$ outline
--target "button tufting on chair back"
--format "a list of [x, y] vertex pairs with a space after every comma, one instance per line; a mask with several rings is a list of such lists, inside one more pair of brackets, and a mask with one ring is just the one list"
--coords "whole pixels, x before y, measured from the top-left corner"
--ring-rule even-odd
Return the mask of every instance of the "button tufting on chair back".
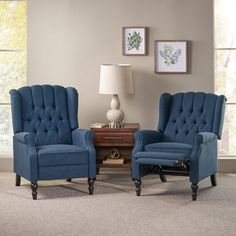
[[209, 94], [200, 92], [189, 92], [187, 93], [179, 93], [172, 95], [166, 93], [162, 94], [160, 101], [160, 109], [158, 129], [164, 133], [164, 141], [170, 141], [193, 144], [194, 137], [196, 133], [203, 132], [214, 132], [220, 139], [222, 128], [222, 124], [220, 124], [223, 119], [221, 114], [224, 114], [225, 107], [222, 105], [226, 99], [225, 96], [218, 96], [213, 94]]
[[[78, 96], [76, 90], [72, 88], [66, 88], [59, 86], [44, 85], [42, 86], [37, 85], [30, 87], [24, 87], [18, 90], [13, 90], [12, 92], [15, 96], [15, 97], [20, 98], [20, 102], [18, 102], [18, 107], [13, 115], [17, 115], [18, 119], [13, 119], [14, 132], [15, 133], [24, 131], [33, 134], [35, 141], [36, 145], [63, 144], [72, 144], [71, 130], [78, 127], [78, 119], [71, 120], [71, 117], [76, 117], [71, 113], [76, 112], [77, 115], [77, 107], [73, 107], [74, 111], [69, 106], [71, 100], [76, 101]], [[14, 120], [17, 120], [18, 124], [14, 124]], [[14, 104], [14, 96], [12, 101]]]

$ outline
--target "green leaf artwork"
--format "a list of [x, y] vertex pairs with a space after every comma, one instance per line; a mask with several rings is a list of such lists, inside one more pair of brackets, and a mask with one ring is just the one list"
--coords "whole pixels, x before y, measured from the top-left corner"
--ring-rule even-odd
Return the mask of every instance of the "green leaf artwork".
[[167, 66], [174, 65], [178, 62], [180, 56], [182, 51], [180, 50], [182, 49], [176, 49], [175, 51], [172, 45], [169, 45], [165, 44], [163, 49], [161, 52], [161, 50], [159, 51], [161, 56], [162, 58], [163, 56], [164, 62]]
[[134, 31], [133, 33], [129, 33], [128, 36], [127, 41], [128, 39], [127, 47], [128, 45], [128, 50], [130, 50], [134, 49], [139, 50], [140, 47], [143, 40], [143, 39], [140, 34], [140, 32], [138, 32]]

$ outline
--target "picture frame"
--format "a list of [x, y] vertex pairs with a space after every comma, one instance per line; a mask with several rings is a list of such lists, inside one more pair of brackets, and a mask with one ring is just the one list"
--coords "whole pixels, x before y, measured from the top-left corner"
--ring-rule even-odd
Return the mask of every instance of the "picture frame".
[[124, 56], [144, 56], [148, 55], [148, 27], [143, 27], [137, 26], [139, 27], [122, 27], [122, 51]]
[[184, 74], [189, 73], [189, 41], [187, 40], [155, 40], [155, 46], [154, 44], [155, 52], [154, 54], [155, 58], [155, 73], [162, 74]]

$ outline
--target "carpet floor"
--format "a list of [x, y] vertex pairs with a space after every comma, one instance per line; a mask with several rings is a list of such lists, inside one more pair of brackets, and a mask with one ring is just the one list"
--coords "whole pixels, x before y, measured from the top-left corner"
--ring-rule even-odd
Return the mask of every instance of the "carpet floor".
[[63, 180], [39, 182], [38, 201], [32, 201], [29, 182], [23, 179], [20, 187], [14, 187], [15, 175], [12, 173], [0, 173], [0, 236], [7, 236], [15, 235], [22, 236], [34, 235], [51, 236], [71, 236], [75, 235], [82, 236], [124, 236], [143, 235], [147, 236], [170, 235], [186, 235], [221, 236], [236, 235], [236, 174], [218, 174], [218, 187], [211, 187], [209, 178], [199, 183], [199, 194], [196, 203], [191, 200], [190, 184], [187, 177], [175, 177], [167, 176], [167, 183], [161, 183], [159, 177], [151, 175], [143, 178], [142, 185], [142, 192], [140, 197], [136, 197], [133, 184], [131, 180], [129, 172], [112, 171], [104, 169], [97, 178], [94, 195], [88, 195], [86, 179], [75, 179], [71, 184]]

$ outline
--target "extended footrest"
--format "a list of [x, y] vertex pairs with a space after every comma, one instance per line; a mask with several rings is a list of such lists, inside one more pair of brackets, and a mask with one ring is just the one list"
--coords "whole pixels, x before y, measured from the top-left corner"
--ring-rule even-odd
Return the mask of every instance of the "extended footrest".
[[172, 160], [158, 159], [144, 158], [140, 158], [135, 161], [140, 164], [153, 165], [166, 166], [177, 167], [181, 167], [183, 162], [184, 161], [176, 160]]
[[175, 167], [180, 167], [184, 165], [188, 162], [188, 155], [183, 153], [176, 153], [158, 152], [139, 152], [135, 154], [134, 157], [135, 158], [137, 163], [141, 164], [154, 165], [166, 166]]

